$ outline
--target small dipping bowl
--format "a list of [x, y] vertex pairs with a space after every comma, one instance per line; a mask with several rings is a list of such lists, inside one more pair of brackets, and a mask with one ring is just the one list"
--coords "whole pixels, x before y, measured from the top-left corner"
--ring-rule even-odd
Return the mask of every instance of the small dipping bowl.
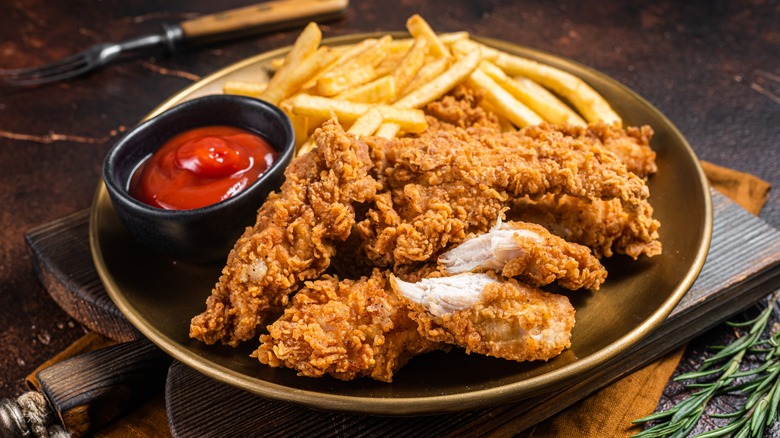
[[[279, 188], [284, 178], [284, 171], [294, 154], [294, 135], [290, 120], [279, 108], [263, 101], [248, 97], [233, 95], [210, 95], [185, 102], [138, 125], [121, 138], [108, 153], [103, 166], [103, 178], [114, 209], [121, 221], [134, 238], [143, 244], [174, 259], [192, 263], [207, 263], [223, 261], [246, 227], [254, 224], [257, 212], [269, 193]], [[200, 208], [188, 210], [169, 210], [153, 207], [138, 200], [129, 194], [130, 180], [140, 164], [147, 159], [167, 141], [178, 134], [195, 128], [222, 125], [242, 128], [262, 137], [278, 152], [277, 158], [259, 178], [237, 194], [220, 202]]]

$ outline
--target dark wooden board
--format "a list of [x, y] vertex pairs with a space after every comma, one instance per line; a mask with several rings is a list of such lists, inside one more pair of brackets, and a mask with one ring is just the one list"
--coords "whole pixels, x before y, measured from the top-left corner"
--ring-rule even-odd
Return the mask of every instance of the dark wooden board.
[[37, 275], [56, 303], [72, 317], [94, 331], [114, 340], [124, 342], [137, 339], [142, 336], [124, 317], [107, 294], [95, 270], [89, 246], [89, 210], [84, 210], [36, 228], [26, 233], [25, 238], [33, 260]]
[[[472, 436], [483, 435], [510, 436], [564, 409], [579, 400], [658, 358], [722, 321], [750, 307], [780, 284], [780, 232], [750, 214], [720, 194], [713, 191], [714, 222], [713, 239], [708, 259], [697, 281], [662, 326], [613, 363], [566, 390], [513, 404], [448, 415], [408, 418], [381, 418], [321, 412], [283, 403], [269, 401], [207, 378], [178, 363], [170, 367], [166, 388], [166, 401], [172, 434], [180, 437], [218, 435], [238, 436], [278, 434], [315, 434], [349, 436], [366, 436], [379, 434]], [[29, 233], [27, 239], [43, 280], [57, 301], [68, 303], [75, 319], [97, 314], [88, 323], [109, 336], [137, 336], [131, 331], [118, 331], [115, 327], [125, 327], [127, 321], [114, 309], [103, 288], [95, 285], [97, 274], [86, 259], [90, 261], [88, 247], [77, 243], [87, 240], [86, 213], [67, 217]], [[89, 313], [71, 303], [80, 299], [90, 302]]]

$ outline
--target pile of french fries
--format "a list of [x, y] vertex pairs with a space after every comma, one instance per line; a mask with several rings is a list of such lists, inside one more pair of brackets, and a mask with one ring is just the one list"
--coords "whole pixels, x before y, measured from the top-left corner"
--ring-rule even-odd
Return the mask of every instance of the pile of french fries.
[[623, 123], [605, 99], [578, 77], [544, 64], [494, 49], [471, 39], [466, 31], [437, 35], [422, 17], [414, 14], [406, 23], [411, 38], [393, 39], [390, 35], [366, 39], [356, 44], [331, 47], [321, 45], [322, 34], [316, 23], [309, 23], [284, 59], [272, 60], [271, 67], [277, 69], [268, 83], [227, 81], [223, 92], [253, 96], [277, 105], [290, 117], [294, 128], [298, 155], [308, 152], [315, 146], [310, 136], [317, 127], [335, 115], [348, 132], [361, 136], [373, 135], [390, 138], [408, 133], [420, 133], [428, 127], [422, 107], [440, 98], [459, 84], [484, 91], [484, 97], [481, 105], [498, 116], [503, 130], [511, 130], [544, 122], [583, 125], [587, 122]]

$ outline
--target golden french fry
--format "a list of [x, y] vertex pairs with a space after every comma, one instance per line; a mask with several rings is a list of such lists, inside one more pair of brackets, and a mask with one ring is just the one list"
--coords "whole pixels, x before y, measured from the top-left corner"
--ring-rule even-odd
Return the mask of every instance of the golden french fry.
[[367, 38], [356, 44], [332, 48], [338, 57], [318, 72], [308, 81], [302, 85], [301, 89], [310, 89], [316, 87], [316, 83], [319, 78], [336, 68], [341, 66], [369, 47], [375, 44], [377, 40], [373, 38]]
[[382, 113], [376, 108], [372, 108], [371, 110], [359, 117], [349, 129], [347, 132], [351, 133], [359, 137], [362, 136], [370, 136], [379, 128], [383, 121]]
[[284, 64], [284, 58], [275, 58], [275, 59], [270, 60], [268, 65], [271, 70], [276, 71], [280, 69]]
[[481, 57], [479, 50], [475, 50], [454, 63], [449, 69], [439, 76], [431, 81], [403, 97], [394, 103], [394, 105], [403, 108], [419, 108], [441, 97], [454, 87], [472, 74], [476, 69]]
[[[275, 58], [269, 61], [268, 62], [267, 67], [273, 72], [277, 71], [283, 66], [285, 62], [285, 57]], [[337, 56], [340, 56], [350, 48], [354, 45], [344, 45], [340, 46], [329, 47], [332, 52]], [[445, 35], [450, 35], [449, 33]], [[458, 39], [463, 39], [462, 37]], [[411, 47], [411, 44], [408, 46]]]
[[395, 83], [392, 77], [388, 76], [383, 76], [367, 84], [345, 91], [334, 97], [335, 99], [346, 100], [354, 102], [369, 103], [386, 103], [392, 101], [395, 96]]
[[481, 88], [485, 90], [485, 99], [496, 108], [497, 112], [508, 119], [517, 126], [522, 127], [539, 124], [543, 122], [540, 117], [517, 100], [508, 92], [502, 88], [492, 79], [480, 69], [476, 69], [466, 81], [469, 86], [476, 88]]
[[402, 91], [412, 80], [425, 63], [425, 59], [428, 51], [428, 44], [426, 40], [421, 38], [417, 40], [410, 50], [406, 53], [401, 62], [395, 70], [392, 77], [396, 88]]
[[322, 76], [317, 81], [317, 89], [320, 94], [326, 96], [333, 96], [349, 88], [366, 83], [376, 78], [377, 74], [375, 67], [387, 56], [387, 48], [392, 39], [388, 34], [381, 38], [373, 45], [340, 66], [338, 66]]
[[400, 130], [400, 125], [393, 123], [382, 123], [375, 133], [375, 136], [390, 139], [395, 137]]
[[605, 99], [581, 79], [569, 73], [535, 61], [506, 53], [485, 46], [470, 40], [463, 40], [455, 43], [452, 47], [457, 52], [473, 50], [474, 46], [482, 48], [483, 57], [490, 60], [507, 74], [511, 76], [521, 75], [535, 81], [565, 98], [590, 122], [602, 121], [609, 124], [615, 123], [622, 124], [622, 120]]
[[402, 61], [404, 57], [405, 53], [399, 52], [397, 53], [389, 53], [387, 57], [378, 65], [375, 68], [376, 76], [378, 77], [387, 75], [391, 73], [397, 69]]
[[512, 80], [515, 85], [510, 87], [521, 89], [529, 98], [527, 105], [533, 109], [545, 119], [554, 123], [567, 123], [575, 125], [585, 125], [588, 123], [578, 114], [548, 90], [537, 83], [527, 78], [518, 76]]
[[271, 83], [263, 93], [260, 98], [272, 103], [277, 104], [300, 89], [302, 85], [315, 75], [320, 69], [331, 62], [336, 56], [329, 47], [321, 47], [312, 55], [305, 59], [296, 67], [291, 71], [288, 72], [282, 80], [278, 81], [275, 87], [271, 88]]
[[274, 104], [278, 104], [284, 97], [280, 91], [277, 91], [279, 87], [289, 81], [291, 76], [302, 61], [314, 54], [316, 52], [321, 41], [321, 32], [316, 23], [313, 22], [308, 24], [297, 39], [292, 48], [285, 58], [284, 64], [272, 77], [266, 90], [261, 97], [263, 99]]
[[546, 89], [532, 81], [525, 78], [514, 80], [506, 75], [500, 68], [488, 61], [484, 60], [480, 63], [479, 68], [519, 101], [524, 104], [548, 122], [559, 124], [567, 123], [577, 125], [586, 125], [585, 121], [575, 112]]
[[385, 105], [376, 105], [352, 102], [302, 94], [298, 94], [287, 101], [290, 105], [293, 113], [306, 116], [321, 117], [329, 117], [334, 113], [342, 122], [349, 123], [354, 121], [373, 108], [378, 109], [385, 121], [399, 124], [404, 131], [415, 133], [423, 132], [427, 127], [427, 122], [424, 114], [421, 110], [401, 108]]
[[300, 156], [305, 154], [309, 152], [316, 147], [316, 145], [314, 141], [310, 136], [296, 151], [295, 155]]
[[[400, 39], [394, 39], [389, 48], [389, 53], [404, 53], [408, 51], [419, 38], [402, 38]], [[470, 38], [469, 37], [469, 33], [465, 31], [460, 31], [456, 32], [453, 32], [437, 34], [438, 39], [446, 46], [448, 46], [458, 41]]]
[[308, 132], [307, 135], [310, 136], [315, 130], [323, 125], [330, 117], [330, 115], [322, 117], [306, 117], [307, 121]]
[[440, 75], [449, 67], [450, 59], [444, 58], [440, 58], [424, 65], [418, 72], [409, 84], [400, 92], [399, 96], [404, 96], [419, 88], [423, 85], [428, 83]]
[[429, 43], [431, 53], [438, 57], [442, 57], [446, 58], [451, 57], [451, 53], [438, 37], [425, 20], [420, 15], [416, 14], [407, 20], [406, 27], [410, 34], [417, 39], [423, 38]]
[[268, 85], [267, 83], [239, 81], [226, 81], [223, 85], [223, 92], [226, 94], [233, 94], [254, 97], [259, 97]]
[[458, 32], [445, 33], [437, 35], [439, 39], [444, 45], [448, 46], [453, 44], [458, 41], [469, 39], [469, 33], [465, 31], [460, 31]]
[[415, 42], [414, 38], [405, 38], [401, 39], [396, 39], [392, 41], [387, 51], [391, 54], [405, 54], [412, 47]]
[[287, 113], [291, 121], [295, 138], [295, 143], [296, 147], [300, 147], [304, 143], [308, 137], [308, 119], [304, 116], [300, 116], [291, 112]]
[[517, 127], [514, 126], [511, 121], [505, 117], [501, 115], [499, 110], [492, 104], [485, 99], [482, 99], [479, 104], [483, 109], [495, 115], [498, 121], [500, 128], [502, 132], [508, 132], [517, 131]]

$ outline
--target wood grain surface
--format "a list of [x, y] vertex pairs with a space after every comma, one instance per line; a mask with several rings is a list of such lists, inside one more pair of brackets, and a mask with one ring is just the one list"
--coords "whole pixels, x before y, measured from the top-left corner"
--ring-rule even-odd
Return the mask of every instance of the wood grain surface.
[[[326, 36], [381, 30], [401, 30], [407, 17], [419, 11], [438, 31], [466, 30], [481, 36], [503, 39], [564, 56], [597, 69], [626, 84], [664, 112], [682, 131], [700, 158], [757, 175], [778, 187], [780, 180], [780, 58], [776, 56], [780, 42], [778, 5], [770, 1], [733, 1], [611, 0], [592, 4], [573, 0], [521, 2], [492, 0], [476, 2], [468, 0], [427, 2], [363, 0], [353, 1], [345, 18], [322, 27]], [[89, 207], [105, 153], [118, 136], [166, 98], [213, 71], [254, 54], [293, 43], [298, 29], [215, 45], [166, 58], [137, 58], [66, 83], [28, 90], [0, 91], [0, 246], [0, 396], [14, 396], [24, 391], [24, 376], [85, 333], [85, 328], [60, 309], [38, 280], [22, 235], [32, 228]], [[86, 1], [12, 0], [0, 2], [0, 68], [26, 67], [54, 60], [100, 41], [117, 40], [157, 31], [162, 21], [176, 22], [224, 9], [248, 5], [248, 1], [168, 0], [149, 2], [137, 0]], [[780, 195], [775, 189], [760, 216], [772, 225], [780, 228]]]

